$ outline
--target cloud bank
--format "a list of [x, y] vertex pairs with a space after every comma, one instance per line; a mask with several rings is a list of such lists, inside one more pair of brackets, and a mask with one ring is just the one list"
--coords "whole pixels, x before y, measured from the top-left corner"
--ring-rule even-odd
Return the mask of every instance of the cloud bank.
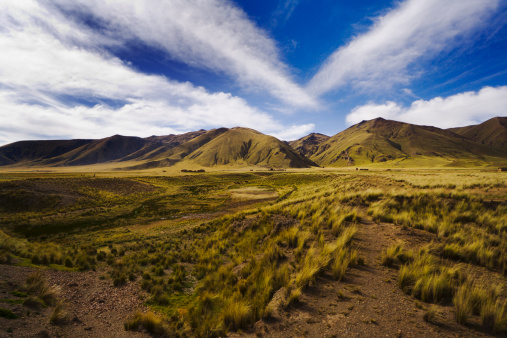
[[134, 0], [80, 0], [74, 1], [58, 0], [58, 5], [66, 11], [88, 14], [99, 21], [113, 38], [125, 41], [136, 40], [153, 47], [159, 48], [168, 53], [169, 57], [192, 66], [227, 74], [240, 85], [255, 90], [266, 91], [286, 104], [298, 107], [315, 107], [317, 101], [292, 80], [286, 65], [281, 61], [278, 49], [274, 41], [262, 30], [252, 23], [244, 12], [230, 1], [216, 0], [199, 1], [195, 0], [177, 0], [150, 2]]
[[374, 25], [366, 33], [356, 36], [348, 45], [339, 48], [328, 58], [308, 84], [309, 91], [316, 95], [321, 95], [327, 92], [346, 85], [364, 89], [388, 89], [395, 84], [407, 84], [413, 76], [418, 75], [411, 68], [417, 60], [435, 55], [450, 47], [456, 38], [471, 31], [483, 23], [497, 8], [499, 0], [407, 0], [388, 13], [375, 19]]
[[428, 100], [419, 100], [415, 101], [408, 107], [404, 107], [394, 102], [390, 101], [383, 104], [377, 104], [371, 103], [354, 108], [346, 118], [347, 123], [352, 124], [379, 117], [415, 124], [436, 126], [442, 128], [449, 128], [476, 124], [497, 116], [505, 116], [507, 113], [507, 86], [499, 87], [485, 87], [477, 92], [472, 91], [462, 93], [445, 98], [439, 97]]
[[[171, 80], [163, 76], [143, 74], [109, 53], [102, 46], [118, 44], [120, 40], [112, 38], [119, 33], [100, 34], [73, 21], [57, 10], [48, 2], [27, 0], [12, 3], [0, 2], [0, 99], [0, 144], [24, 139], [45, 138], [98, 138], [117, 134], [145, 136], [184, 132], [204, 127], [232, 127], [240, 125], [254, 128], [267, 133], [283, 133], [287, 128], [270, 115], [250, 105], [243, 99], [227, 93], [210, 93], [204, 88]], [[141, 5], [129, 9], [135, 12], [143, 10]]]

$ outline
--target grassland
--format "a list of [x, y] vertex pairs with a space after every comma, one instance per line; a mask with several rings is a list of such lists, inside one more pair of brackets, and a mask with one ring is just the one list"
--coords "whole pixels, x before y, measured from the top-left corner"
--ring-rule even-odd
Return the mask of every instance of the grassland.
[[[121, 335], [143, 330], [154, 335], [210, 337], [228, 335], [288, 335], [328, 336], [350, 333], [365, 335], [376, 333], [436, 336], [469, 335], [501, 335], [507, 332], [506, 292], [507, 256], [507, 176], [503, 173], [474, 170], [374, 170], [364, 171], [314, 169], [287, 172], [251, 171], [220, 171], [186, 174], [157, 171], [90, 174], [73, 172], [47, 173], [2, 173], [0, 180], [0, 269], [22, 271], [47, 271], [54, 285], [45, 287], [57, 301], [48, 301], [48, 323], [52, 320], [54, 333], [67, 334], [74, 332], [76, 325], [58, 324], [61, 313], [77, 313], [65, 296], [71, 282], [61, 283], [58, 278], [98, 278], [106, 294], [132, 290], [139, 306], [121, 319]], [[28, 284], [25, 273], [16, 286], [0, 283], [0, 292], [26, 292]], [[14, 324], [20, 319], [0, 319], [14, 334], [23, 335], [23, 326]], [[7, 312], [17, 306], [6, 301], [0, 305]], [[44, 300], [40, 293], [32, 293], [32, 301]], [[21, 312], [12, 314], [29, 320], [31, 315]], [[64, 288], [58, 297], [57, 287]]]

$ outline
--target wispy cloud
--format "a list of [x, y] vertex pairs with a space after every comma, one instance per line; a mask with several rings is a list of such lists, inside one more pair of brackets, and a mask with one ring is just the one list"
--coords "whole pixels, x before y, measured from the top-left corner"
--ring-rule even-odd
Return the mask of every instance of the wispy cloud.
[[108, 36], [79, 26], [59, 14], [55, 14], [39, 2], [26, 0], [10, 4], [0, 3], [0, 100], [0, 144], [23, 139], [46, 138], [93, 138], [109, 136], [117, 133], [143, 136], [176, 133], [206, 127], [231, 127], [239, 125], [251, 127], [264, 132], [282, 132], [287, 128], [270, 115], [250, 105], [243, 99], [227, 93], [210, 93], [204, 88], [171, 80], [163, 76], [143, 74], [101, 48], [105, 44], [117, 43]]
[[442, 128], [449, 128], [470, 125], [482, 122], [487, 119], [497, 116], [503, 116], [506, 114], [507, 100], [507, 86], [499, 87], [485, 87], [477, 92], [472, 91], [462, 93], [444, 98], [438, 97], [428, 100], [419, 100], [415, 101], [408, 107], [404, 107], [394, 102], [390, 101], [383, 104], [379, 104], [371, 103], [354, 108], [346, 118], [347, 123], [354, 124], [361, 121], [379, 117], [423, 125], [430, 125]]
[[[499, 0], [407, 0], [385, 15], [377, 18], [369, 31], [356, 37], [347, 45], [336, 50], [326, 61], [309, 83], [308, 88], [313, 94], [320, 95], [345, 85], [361, 88], [376, 89], [381, 88], [388, 89], [395, 84], [407, 84], [414, 75], [414, 63], [422, 58], [433, 56], [453, 45], [457, 37], [471, 31], [483, 23], [494, 11], [498, 7]], [[415, 70], [420, 71], [416, 66]]]
[[273, 13], [273, 18], [272, 22], [275, 27], [278, 23], [280, 17], [281, 18], [283, 23], [285, 23], [292, 15], [295, 9], [299, 4], [300, 0], [280, 0], [277, 8]]
[[189, 65], [227, 74], [241, 86], [245, 88], [268, 93], [287, 104], [297, 107], [315, 107], [317, 101], [293, 81], [287, 67], [281, 60], [277, 46], [267, 33], [255, 25], [242, 10], [229, 1], [211, 0], [206, 1], [188, 0], [178, 0], [151, 2], [132, 0], [79, 0], [75, 1], [57, 0], [60, 8], [65, 11], [89, 15], [98, 20], [110, 36], [123, 41], [138, 40], [145, 44], [164, 50], [172, 58]]

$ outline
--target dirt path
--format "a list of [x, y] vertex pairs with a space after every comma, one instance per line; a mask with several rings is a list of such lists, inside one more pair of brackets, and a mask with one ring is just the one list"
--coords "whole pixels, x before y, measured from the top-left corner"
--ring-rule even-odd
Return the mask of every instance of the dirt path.
[[337, 282], [328, 275], [324, 275], [318, 278], [315, 285], [305, 290], [298, 305], [284, 313], [280, 317], [267, 321], [261, 320], [255, 324], [254, 330], [248, 332], [246, 336], [285, 337], [373, 337], [439, 337], [484, 336], [488, 335], [457, 324], [454, 319], [453, 307], [439, 306], [439, 312], [435, 324], [424, 321], [423, 316], [429, 304], [419, 303], [423, 308], [416, 306], [416, 301], [410, 296], [403, 293], [397, 285], [397, 269], [382, 266], [379, 259], [382, 251], [398, 239], [405, 239], [408, 247], [426, 242], [426, 233], [412, 230], [407, 231], [391, 224], [377, 224], [367, 220], [358, 226], [359, 231], [354, 241], [354, 245], [366, 262], [366, 266], [357, 266], [349, 270], [343, 282]]

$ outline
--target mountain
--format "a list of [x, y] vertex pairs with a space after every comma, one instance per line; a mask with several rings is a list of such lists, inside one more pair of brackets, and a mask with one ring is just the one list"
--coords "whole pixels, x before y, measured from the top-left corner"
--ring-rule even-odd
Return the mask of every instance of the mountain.
[[235, 164], [246, 165], [256, 165], [286, 168], [286, 167], [303, 168], [315, 165], [313, 162], [295, 152], [290, 146], [272, 136], [268, 136], [251, 129], [236, 127], [228, 130], [208, 143], [188, 155], [186, 159], [190, 162], [203, 166], [224, 165], [231, 165]]
[[220, 128], [207, 131], [203, 130], [178, 135], [154, 136], [143, 138], [117, 135], [99, 140], [26, 141], [16, 142], [0, 148], [0, 165], [47, 166], [74, 166], [116, 162], [127, 162], [128, 169], [142, 169], [171, 166], [177, 164], [192, 166], [198, 165], [208, 167], [219, 165], [245, 166], [254, 165], [285, 168], [290, 167], [300, 168], [315, 165], [313, 162], [295, 152], [290, 146], [275, 138], [250, 129], [237, 127], [232, 129]]
[[215, 138], [229, 130], [226, 128], [217, 128], [219, 129], [214, 129], [197, 134], [192, 138], [175, 146], [163, 145], [144, 155], [133, 160], [144, 161], [129, 168], [130, 169], [146, 169], [151, 168], [171, 166], [182, 161], [190, 154]]
[[255, 166], [286, 168], [304, 168], [316, 165], [323, 166], [395, 165], [413, 167], [458, 166], [507, 166], [507, 117], [497, 117], [478, 125], [445, 130], [434, 127], [416, 125], [379, 118], [359, 123], [331, 137], [314, 133], [292, 142], [283, 142], [275, 138], [247, 128], [220, 128], [209, 130], [201, 130], [178, 135], [154, 136], [143, 138], [117, 135], [97, 140], [85, 139], [37, 141], [21, 141], [0, 147], [0, 166], [75, 166], [117, 162], [119, 168], [136, 170], [177, 165], [181, 168], [224, 166]]
[[75, 139], [77, 140], [62, 140], [28, 141], [20, 141], [0, 147], [0, 165], [20, 164], [40, 161], [44, 159], [56, 157], [66, 153], [82, 146], [92, 143], [94, 140]]
[[301, 138], [297, 140], [288, 142], [289, 145], [300, 154], [304, 156], [309, 157], [313, 155], [317, 150], [319, 146], [330, 138], [329, 136], [323, 134], [317, 133], [312, 133], [308, 135]]
[[145, 139], [137, 137], [132, 137], [117, 135], [99, 140], [95, 140], [82, 146], [55, 157], [43, 159], [40, 163], [51, 165], [61, 165], [70, 166], [87, 165], [101, 163], [118, 160], [142, 148], [146, 143]]
[[449, 130], [481, 144], [500, 149], [507, 150], [507, 117], [495, 117], [480, 124], [457, 128], [447, 129]]
[[480, 165], [487, 163], [506, 163], [507, 157], [507, 152], [500, 149], [496, 149], [476, 142], [454, 132], [433, 127], [415, 125], [378, 118], [373, 120], [363, 121], [333, 136], [319, 146], [310, 159], [321, 166], [342, 166], [361, 165], [393, 161], [399, 164], [404, 161], [403, 165], [424, 166], [459, 165], [457, 166]]
[[202, 130], [177, 135], [157, 136], [152, 136], [145, 139], [146, 141], [145, 145], [140, 149], [123, 158], [122, 161], [137, 160], [154, 159], [164, 157], [164, 155], [171, 151], [171, 149], [179, 147], [184, 144], [208, 132], [202, 129]]

